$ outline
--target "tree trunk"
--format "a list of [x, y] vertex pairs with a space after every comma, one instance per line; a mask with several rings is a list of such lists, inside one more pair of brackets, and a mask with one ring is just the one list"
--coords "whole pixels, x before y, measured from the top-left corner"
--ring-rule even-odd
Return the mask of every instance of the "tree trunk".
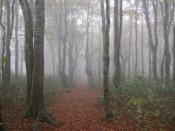
[[169, 41], [167, 36], [165, 33], [165, 58], [166, 56], [165, 63], [165, 78], [167, 85], [169, 83], [170, 79], [170, 68], [171, 58], [169, 48]]
[[164, 49], [162, 58], [161, 63], [161, 68], [160, 66], [161, 70], [161, 80], [163, 83], [164, 79], [164, 73], [165, 61], [165, 51]]
[[157, 29], [158, 25], [158, 18], [157, 20], [158, 14], [158, 0], [154, 0], [156, 1], [152, 1], [152, 3], [154, 11], [154, 34], [155, 44], [153, 50], [152, 48], [153, 52], [153, 55], [152, 53], [153, 56], [152, 55], [153, 58], [153, 75], [155, 76], [153, 76], [155, 80], [158, 80], [157, 67], [157, 57], [158, 43], [159, 42], [158, 39], [158, 33]]
[[143, 17], [142, 15], [142, 19], [141, 30], [141, 62], [142, 74], [143, 78], [144, 76], [144, 71], [145, 73], [144, 68], [145, 70], [144, 63], [144, 28]]
[[111, 106], [110, 102], [109, 85], [109, 49], [110, 39], [109, 35], [110, 25], [110, 4], [109, 0], [106, 0], [106, 4], [105, 2], [106, 8], [106, 12], [105, 9], [104, 4], [104, 0], [101, 0], [101, 8], [102, 24], [103, 40], [103, 79], [104, 93], [105, 109], [106, 118], [110, 118], [113, 117], [112, 109]]
[[57, 30], [58, 34], [57, 32], [58, 38], [58, 73], [59, 79], [61, 79], [62, 65], [63, 60], [61, 59], [63, 58], [62, 55], [63, 54], [62, 51], [63, 46], [62, 39], [62, 21], [63, 7], [61, 3], [59, 13], [57, 13], [57, 17], [59, 17], [57, 19], [59, 24], [59, 28]]
[[2, 111], [2, 106], [0, 102], [0, 131], [5, 131], [4, 127], [3, 123], [4, 124], [3, 120]]
[[18, 79], [18, 51], [19, 47], [18, 49], [19, 42], [18, 37], [18, 1], [16, 1], [15, 10], [15, 17], [16, 15], [15, 19], [16, 17], [15, 22], [15, 78]]
[[1, 5], [0, 9], [1, 13], [0, 11], [0, 25], [2, 29], [3, 33], [2, 40], [2, 47], [1, 62], [1, 67], [2, 73], [1, 71], [2, 76], [2, 80], [6, 79], [5, 78], [5, 73], [4, 60], [3, 60], [5, 57], [5, 43], [6, 33], [6, 29], [2, 21], [3, 9], [4, 8], [2, 8], [4, 3], [3, 2], [2, 0], [1, 1], [0, 7]]
[[[123, 3], [122, 2], [124, 1], [120, 0], [120, 4], [118, 1], [119, 0], [115, 0], [114, 3], [114, 61], [115, 69], [113, 78], [115, 87], [116, 87], [116, 89], [119, 87], [121, 79], [121, 66], [120, 57], [121, 43], [122, 27], [122, 5]], [[120, 6], [120, 11], [119, 9]]]
[[56, 74], [56, 71], [55, 68], [56, 70], [55, 65], [55, 58], [54, 60], [55, 56], [54, 49], [54, 45], [50, 44], [51, 50], [52, 64], [52, 73], [54, 74], [52, 74], [55, 78]]
[[10, 67], [11, 63], [10, 65], [11, 59], [11, 53], [10, 46], [12, 35], [13, 28], [14, 24], [14, 10], [15, 0], [13, 2], [11, 7], [10, 5], [10, 1], [8, 0], [6, 0], [6, 4], [7, 16], [7, 28], [6, 37], [5, 50], [6, 48], [5, 53], [5, 55], [4, 60], [5, 58], [4, 67], [5, 76], [4, 80], [7, 82], [9, 82], [11, 78], [11, 65]]
[[151, 81], [152, 77], [152, 65], [151, 67], [152, 63], [151, 54], [151, 50], [149, 46], [149, 78]]
[[20, 2], [23, 14], [25, 26], [25, 59], [26, 67], [27, 83], [27, 105], [31, 104], [30, 103], [31, 91], [32, 85], [32, 81], [33, 65], [33, 24], [34, 26], [33, 21], [33, 19], [30, 7], [29, 8], [29, 4], [27, 0], [19, 0], [19, 2]]
[[35, 1], [35, 26], [34, 39], [33, 56], [33, 81], [31, 99], [31, 113], [33, 117], [37, 118], [40, 113], [42, 113], [44, 106], [43, 90], [44, 74], [44, 38], [45, 20], [45, 12], [44, 8], [45, 8], [44, 4], [44, 0], [39, 0]]
[[173, 57], [174, 61], [173, 66], [173, 84], [175, 88], [175, 27], [174, 25], [173, 38]]
[[[27, 83], [28, 82], [31, 82], [29, 88], [31, 90], [27, 90], [28, 96], [29, 97], [27, 103], [28, 105], [27, 110], [25, 114], [25, 117], [31, 116], [36, 119], [40, 121], [45, 122], [54, 126], [58, 126], [58, 123], [57, 123], [49, 117], [45, 110], [44, 103], [43, 89], [44, 77], [44, 41], [45, 21], [45, 1], [43, 0], [39, 0], [35, 1], [35, 28], [34, 37], [33, 34], [33, 22], [30, 8], [27, 0], [20, 0], [21, 7], [22, 7], [25, 24], [25, 42], [26, 59], [28, 56], [31, 63], [29, 64], [31, 64], [27, 71], [29, 71], [27, 75], [28, 79]], [[26, 62], [26, 67], [28, 67], [29, 61]], [[33, 44], [33, 36], [34, 38], [34, 47]], [[30, 80], [30, 76], [31, 74], [31, 78]], [[31, 41], [26, 41], [29, 40]]]
[[92, 63], [90, 53], [89, 47], [90, 48], [89, 36], [89, 32], [90, 24], [91, 20], [90, 21], [91, 17], [90, 14], [90, 10], [91, 0], [89, 0], [88, 3], [87, 15], [86, 26], [86, 37], [87, 35], [86, 42], [86, 70], [88, 82], [88, 85], [91, 87], [93, 87], [93, 76]]
[[[131, 57], [132, 59], [131, 54], [132, 40], [132, 34], [133, 26], [132, 28], [133, 21], [133, 17], [131, 13], [130, 15], [130, 30], [129, 41], [129, 45], [128, 58], [128, 77], [130, 80], [131, 74]], [[131, 3], [130, 2], [130, 4], [131, 4]]]
[[[173, 20], [174, 16], [173, 17], [175, 8], [175, 3], [171, 2], [167, 0], [163, 0], [165, 1], [159, 1], [160, 3], [161, 10], [163, 22], [164, 38], [165, 45], [164, 47], [165, 63], [165, 80], [167, 85], [169, 85], [170, 79], [170, 69], [171, 57], [169, 49], [169, 36], [171, 24]], [[172, 3], [174, 4], [172, 5], [171, 5]]]
[[[151, 52], [148, 54], [152, 54], [152, 65], [153, 75], [153, 79], [156, 80], [158, 79], [157, 70], [157, 49], [158, 45], [157, 30], [157, 2], [156, 0], [156, 4], [154, 3], [152, 3], [156, 5], [152, 6], [154, 7], [154, 15], [155, 13], [154, 21], [155, 25], [154, 26], [154, 31], [155, 41], [155, 45], [153, 39], [153, 35], [151, 34], [153, 34], [151, 26], [151, 22], [149, 14], [149, 10], [147, 1], [145, 0], [143, 0], [143, 6], [145, 18], [147, 26], [149, 39], [149, 47]], [[150, 76], [151, 74], [151, 69], [150, 71]]]
[[62, 77], [63, 86], [67, 88], [68, 87], [66, 72], [65, 73], [66, 69], [66, 60], [67, 56], [66, 58], [67, 50], [66, 52], [67, 48], [67, 23], [68, 25], [67, 18], [67, 0], [64, 0], [64, 31], [63, 46], [63, 50], [62, 54], [63, 52], [62, 57], [63, 55], [62, 62], [63, 60], [62, 64], [61, 79]]
[[137, 74], [138, 66], [138, 4], [136, 1], [136, 5], [135, 16], [135, 77], [137, 77], [138, 73]]
[[73, 12], [72, 14], [72, 21], [71, 25], [72, 23], [71, 33], [72, 33], [71, 37], [71, 41], [69, 42], [68, 53], [69, 68], [69, 87], [73, 87], [74, 81], [73, 83], [74, 69], [74, 59], [73, 61], [74, 57], [74, 51], [75, 39], [74, 41], [75, 37], [75, 19], [73, 17]]

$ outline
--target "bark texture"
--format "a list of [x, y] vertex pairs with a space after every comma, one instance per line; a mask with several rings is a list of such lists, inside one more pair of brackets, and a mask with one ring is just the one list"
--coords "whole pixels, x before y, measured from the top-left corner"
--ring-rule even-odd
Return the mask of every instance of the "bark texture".
[[114, 3], [114, 63], [115, 67], [113, 68], [115, 68], [114, 75], [113, 80], [114, 78], [114, 84], [117, 89], [120, 84], [121, 78], [121, 64], [120, 60], [121, 50], [121, 44], [122, 28], [122, 8], [123, 0], [120, 0], [120, 2], [117, 0], [115, 0]]
[[[105, 0], [105, 3], [104, 2], [104, 0], [101, 0], [101, 8], [102, 24], [103, 40], [103, 79], [104, 93], [105, 109], [106, 118], [110, 118], [113, 117], [112, 109], [111, 106], [110, 102], [109, 85], [109, 58], [110, 60], [109, 55], [109, 49], [110, 39], [109, 35], [110, 27], [110, 4], [109, 0]], [[106, 9], [104, 5], [104, 4], [106, 5]]]
[[33, 64], [33, 23], [34, 25], [33, 20], [33, 18], [30, 7], [29, 8], [29, 4], [27, 0], [19, 0], [20, 2], [20, 3], [22, 10], [24, 19], [25, 27], [25, 61], [26, 65], [27, 83], [27, 105], [29, 105], [30, 104], [32, 83]]

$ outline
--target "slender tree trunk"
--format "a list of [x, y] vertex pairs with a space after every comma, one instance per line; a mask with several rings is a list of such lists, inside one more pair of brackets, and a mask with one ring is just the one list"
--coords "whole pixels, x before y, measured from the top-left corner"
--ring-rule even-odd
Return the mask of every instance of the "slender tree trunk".
[[158, 0], [154, 0], [156, 1], [152, 1], [153, 6], [154, 10], [154, 35], [155, 43], [152, 56], [153, 58], [153, 69], [154, 79], [157, 80], [158, 79], [157, 68], [157, 57], [158, 43], [159, 43], [158, 38], [158, 33], [157, 29], [158, 25], [158, 18], [157, 20], [158, 14]]
[[130, 80], [131, 74], [131, 57], [132, 59], [131, 54], [132, 40], [132, 34], [133, 26], [132, 28], [133, 21], [133, 17], [131, 13], [130, 18], [130, 31], [129, 42], [129, 46], [128, 59], [128, 77]]
[[[170, 1], [166, 0], [162, 1], [158, 1], [160, 2], [161, 11], [163, 20], [164, 38], [165, 45], [164, 47], [165, 63], [165, 80], [167, 85], [169, 85], [170, 79], [170, 69], [171, 57], [169, 49], [169, 35], [171, 24], [173, 20], [174, 16], [175, 4], [174, 2], [171, 3]], [[174, 3], [173, 4], [173, 5], [170, 4]]]
[[91, 19], [90, 21], [91, 17], [90, 12], [91, 0], [88, 1], [87, 17], [87, 19], [86, 23], [87, 21], [86, 26], [86, 37], [87, 35], [86, 42], [86, 70], [88, 82], [88, 85], [91, 87], [93, 87], [93, 76], [92, 63], [90, 53], [90, 48], [89, 50], [90, 46], [89, 37], [89, 31], [90, 25]]
[[66, 72], [65, 73], [66, 69], [66, 60], [67, 56], [66, 58], [67, 50], [66, 52], [67, 48], [67, 0], [64, 0], [64, 32], [63, 47], [63, 53], [62, 57], [63, 55], [62, 61], [63, 59], [62, 66], [62, 70], [61, 74], [62, 78], [63, 86], [67, 88], [68, 87]]
[[138, 74], [137, 72], [138, 68], [138, 13], [137, 15], [138, 11], [137, 13], [138, 9], [138, 3], [136, 3], [137, 5], [135, 13], [135, 78]]
[[2, 76], [2, 80], [5, 80], [5, 69], [4, 65], [5, 51], [5, 43], [6, 33], [6, 29], [2, 21], [3, 10], [2, 6], [3, 7], [4, 2], [1, 0], [1, 2], [0, 7], [1, 5], [0, 9], [1, 13], [0, 11], [0, 25], [3, 31], [2, 42], [2, 48], [1, 61], [2, 59], [1, 64]]
[[165, 63], [165, 78], [167, 85], [169, 83], [170, 79], [170, 68], [171, 58], [169, 48], [169, 41], [167, 36], [166, 35], [165, 33], [165, 44], [166, 42], [165, 51], [165, 58], [166, 56]]
[[62, 55], [63, 53], [62, 52], [63, 48], [62, 50], [63, 46], [62, 39], [62, 21], [63, 7], [61, 3], [60, 9], [60, 13], [57, 13], [57, 16], [59, 20], [58, 19], [59, 26], [58, 30], [57, 28], [58, 32], [57, 30], [58, 34], [58, 63], [59, 61], [58, 66], [59, 64], [58, 69], [58, 74], [60, 79], [61, 79], [62, 65], [63, 64], [62, 61], [63, 63], [62, 57], [63, 59]]
[[145, 73], [144, 68], [145, 70], [144, 63], [144, 28], [143, 17], [142, 15], [142, 19], [141, 30], [141, 62], [142, 72], [142, 76], [144, 76], [144, 71]]
[[[20, 48], [21, 53], [20, 58], [20, 74], [23, 75], [23, 70], [24, 58], [24, 53], [22, 45]], [[26, 73], [26, 75], [27, 75], [27, 74]]]
[[149, 78], [151, 81], [152, 77], [152, 65], [151, 67], [152, 63], [151, 54], [151, 50], [149, 46]]
[[4, 3], [6, 3], [7, 17], [7, 32], [6, 37], [5, 50], [5, 54], [4, 61], [5, 59], [4, 64], [4, 72], [5, 76], [4, 80], [6, 81], [10, 81], [11, 70], [10, 65], [10, 60], [11, 62], [10, 57], [11, 54], [10, 49], [10, 22], [11, 24], [10, 19], [11, 18], [10, 15], [11, 17], [10, 12], [10, 1], [8, 0]]
[[161, 70], [161, 80], [163, 83], [164, 79], [164, 73], [165, 61], [165, 51], [163, 51], [163, 54], [161, 62], [161, 68], [160, 66]]
[[50, 45], [51, 47], [52, 60], [52, 70], [54, 78], [56, 75], [55, 72], [56, 74], [55, 67], [55, 58], [54, 60], [55, 56], [54, 49], [53, 45]]
[[115, 0], [114, 3], [114, 62], [115, 68], [113, 80], [114, 80], [114, 84], [117, 90], [118, 86], [119, 87], [121, 79], [121, 66], [120, 57], [121, 51], [120, 53], [121, 47], [121, 43], [122, 27], [122, 5], [123, 3], [122, 2], [124, 1], [120, 0], [120, 4], [118, 0]]
[[[155, 17], [154, 16], [154, 20], [155, 26], [154, 24], [154, 28], [155, 44], [153, 40], [153, 35], [151, 34], [153, 34], [151, 26], [151, 21], [149, 15], [149, 10], [148, 5], [149, 5], [147, 1], [145, 0], [143, 0], [143, 6], [145, 18], [147, 25], [149, 40], [149, 46], [151, 53], [148, 53], [152, 55], [152, 65], [153, 75], [153, 79], [156, 80], [158, 79], [157, 70], [157, 51], [158, 45], [157, 30], [157, 1], [155, 5], [154, 1], [155, 2], [154, 0], [153, 4]], [[151, 69], [150, 72], [151, 74]]]
[[18, 37], [18, 27], [19, 29], [18, 24], [18, 1], [16, 1], [15, 10], [15, 17], [16, 15], [15, 20], [15, 76], [17, 80], [18, 78], [18, 51], [19, 47], [18, 49], [19, 42]]
[[175, 27], [174, 25], [173, 38], [173, 57], [174, 61], [173, 66], [173, 84], [175, 88]]
[[167, 84], [169, 83], [170, 77], [170, 68], [171, 58], [169, 48], [169, 35], [168, 31], [169, 33], [168, 26], [170, 13], [169, 15], [169, 5], [170, 7], [168, 0], [165, 0], [164, 3], [164, 14], [165, 16], [163, 18], [163, 23], [164, 33], [165, 49], [165, 59], [166, 57], [165, 62], [165, 79]]
[[10, 65], [11, 59], [11, 53], [10, 46], [12, 35], [13, 28], [14, 24], [14, 10], [15, 0], [13, 1], [12, 6], [10, 6], [10, 2], [11, 1], [7, 0], [6, 0], [5, 4], [6, 2], [7, 18], [7, 29], [5, 48], [6, 49], [5, 52], [5, 59], [4, 66], [5, 64], [4, 69], [5, 67], [4, 72], [5, 76], [4, 80], [7, 82], [9, 82], [11, 78], [11, 65], [10, 67], [11, 63]]
[[98, 69], [98, 77], [97, 75], [98, 79], [98, 86], [101, 87], [102, 85], [102, 58], [101, 60], [102, 56], [102, 51], [103, 53], [101, 46], [102, 41], [101, 40], [101, 36], [99, 33], [99, 43], [98, 56], [98, 67], [97, 65]]
[[[101, 0], [101, 8], [102, 24], [103, 40], [103, 79], [104, 93], [105, 109], [106, 118], [110, 118], [114, 116], [113, 115], [110, 103], [109, 85], [109, 49], [110, 39], [109, 35], [110, 25], [110, 4], [109, 0], [106, 0], [106, 4], [105, 2], [106, 8], [104, 7], [104, 0]], [[106, 12], [105, 10], [106, 9]]]
[[69, 49], [68, 53], [69, 65], [69, 81], [70, 87], [73, 86], [74, 82], [73, 83], [74, 78], [73, 80], [74, 74], [74, 59], [73, 61], [74, 57], [73, 59], [74, 53], [74, 49], [75, 39], [74, 41], [75, 37], [74, 39], [75, 35], [75, 20], [73, 17], [72, 24], [72, 39], [70, 43], [69, 44], [69, 48], [67, 49]]

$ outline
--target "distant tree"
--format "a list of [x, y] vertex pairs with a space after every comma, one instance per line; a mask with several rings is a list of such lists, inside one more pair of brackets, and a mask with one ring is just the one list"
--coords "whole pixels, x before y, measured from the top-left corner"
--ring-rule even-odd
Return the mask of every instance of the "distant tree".
[[145, 45], [144, 38], [144, 25], [143, 16], [142, 14], [142, 18], [141, 29], [141, 66], [142, 72], [142, 76], [144, 76], [145, 71], [144, 60], [145, 62], [144, 55], [145, 57], [144, 52], [145, 52], [144, 49], [144, 43]]
[[149, 53], [151, 58], [151, 53], [152, 55], [152, 64], [153, 76], [154, 80], [157, 80], [158, 79], [157, 70], [157, 53], [158, 43], [157, 28], [157, 15], [158, 11], [157, 13], [158, 5], [158, 0], [153, 1], [155, 2], [152, 1], [152, 3], [154, 11], [154, 31], [155, 43], [153, 37], [153, 33], [151, 25], [150, 15], [149, 8], [148, 0], [144, 0], [142, 1], [143, 3], [143, 8], [146, 22], [148, 31], [149, 43], [149, 47], [151, 52]]
[[[103, 78], [104, 94], [105, 110], [105, 112], [106, 118], [110, 118], [114, 116], [113, 115], [111, 106], [110, 102], [109, 85], [109, 52], [110, 38], [109, 34], [110, 28], [110, 1], [108, 0], [101, 0], [101, 10], [102, 24], [103, 40]], [[104, 6], [105, 5], [107, 6]]]
[[6, 31], [5, 46], [5, 51], [3, 59], [4, 59], [3, 65], [4, 67], [3, 81], [4, 80], [8, 82], [10, 81], [11, 77], [11, 63], [10, 65], [11, 59], [11, 52], [10, 47], [12, 36], [13, 29], [14, 25], [14, 10], [15, 0], [12, 1], [12, 5], [11, 6], [11, 2], [10, 0], [6, 0], [5, 3], [6, 10], [7, 14], [7, 25], [6, 23], [7, 27]]
[[63, 45], [62, 58], [62, 64], [61, 77], [63, 84], [64, 87], [68, 87], [66, 72], [66, 66], [67, 58], [66, 60], [67, 56], [66, 58], [67, 52], [67, 44], [68, 32], [67, 34], [68, 30], [67, 31], [68, 26], [67, 28], [68, 22], [68, 13], [67, 0], [64, 0], [63, 8], [64, 9], [63, 13], [64, 12], [63, 18], [64, 16], [64, 32], [62, 44], [63, 44], [62, 47]]
[[[133, 9], [132, 8], [134, 7], [130, 7], [130, 22], [129, 35], [129, 47], [128, 51], [129, 49], [128, 54], [128, 77], [130, 80], [131, 74], [131, 55], [132, 51], [131, 53], [132, 43], [132, 38], [133, 34], [132, 36], [133, 30], [133, 15], [132, 11]], [[130, 6], [132, 6], [131, 0], [130, 2]]]
[[58, 52], [58, 76], [61, 80], [61, 76], [63, 75], [61, 75], [62, 69], [63, 59], [62, 61], [63, 55], [62, 57], [63, 53], [62, 54], [63, 50], [63, 40], [62, 42], [63, 38], [63, 33], [62, 35], [63, 31], [62, 26], [63, 24], [62, 23], [63, 19], [62, 21], [63, 11], [63, 3], [64, 2], [60, 1], [61, 2], [56, 4], [55, 2], [55, 10], [56, 14], [55, 19], [56, 17], [56, 22], [58, 23], [56, 27], [56, 30], [57, 34], [56, 32], [57, 37], [58, 49], [57, 48]]
[[123, 0], [120, 0], [120, 3], [119, 0], [115, 0], [114, 3], [114, 66], [115, 64], [114, 69], [115, 67], [114, 75], [113, 80], [114, 78], [114, 84], [117, 89], [120, 84], [121, 76], [121, 64], [120, 60], [121, 50], [121, 41], [122, 29], [123, 19], [122, 14], [122, 10]]
[[88, 0], [87, 16], [86, 21], [86, 53], [85, 51], [86, 55], [86, 68], [85, 66], [88, 80], [88, 83], [92, 88], [93, 84], [93, 75], [92, 62], [91, 64], [92, 60], [90, 53], [90, 47], [89, 34], [90, 34], [89, 32], [91, 21], [92, 16], [91, 11], [91, 7], [90, 9], [91, 5], [91, 2], [92, 4], [91, 0]]
[[82, 36], [77, 28], [77, 25], [76, 14], [78, 11], [77, 9], [77, 12], [72, 9], [71, 20], [70, 22], [72, 26], [71, 27], [71, 33], [68, 44], [68, 56], [69, 72], [69, 85], [70, 87], [74, 86], [74, 74], [77, 67], [77, 62], [83, 45], [82, 43], [84, 42], [80, 41], [80, 37], [79, 39], [80, 36], [82, 39], [83, 35]]
[[[165, 79], [167, 84], [169, 83], [170, 77], [170, 68], [171, 58], [169, 46], [169, 37], [171, 26], [172, 20], [173, 22], [175, 7], [175, 2], [173, 1], [165, 0], [163, 1], [159, 1], [160, 3], [161, 11], [163, 22], [163, 31], [164, 31], [163, 33], [165, 45], [164, 46], [164, 54], [162, 60], [162, 62], [163, 60], [165, 64], [164, 68], [165, 66]], [[163, 62], [161, 63], [163, 64]], [[163, 67], [163, 65], [161, 66]]]
[[1, 76], [3, 80], [5, 78], [5, 74], [4, 69], [5, 71], [4, 63], [5, 49], [5, 45], [6, 31], [5, 25], [3, 23], [3, 13], [4, 15], [3, 8], [4, 2], [1, 0], [0, 3], [0, 26], [3, 33], [1, 34], [3, 35], [2, 38], [2, 50], [1, 48], [2, 52], [1, 57], [1, 63], [0, 61], [1, 65], [0, 64], [1, 68]]
[[135, 76], [137, 76], [138, 64], [138, 22], [139, 16], [138, 11], [139, 5], [138, 0], [135, 0], [135, 7], [136, 5], [135, 14], [135, 53], [136, 51], [135, 56]]
[[19, 45], [19, 41], [18, 34], [19, 36], [18, 32], [19, 28], [18, 23], [19, 25], [18, 18], [18, 14], [19, 16], [18, 11], [18, 0], [17, 0], [15, 6], [15, 76], [17, 80], [18, 78], [18, 59], [19, 53], [18, 55]]
[[175, 87], [175, 27], [174, 25], [173, 38], [173, 57], [174, 61], [173, 66], [173, 83]]

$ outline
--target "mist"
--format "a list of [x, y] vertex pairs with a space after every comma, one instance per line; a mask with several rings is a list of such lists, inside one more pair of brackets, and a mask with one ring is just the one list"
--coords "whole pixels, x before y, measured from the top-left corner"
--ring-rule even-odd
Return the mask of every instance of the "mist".
[[171, 131], [175, 129], [175, 114], [174, 110], [175, 82], [175, 21], [174, 17], [175, 13], [175, 2], [171, 0], [0, 0], [0, 130], [25, 131], [31, 130], [38, 131], [78, 131], [83, 130], [87, 131], [112, 130], [118, 131], [125, 130], [131, 131], [136, 130], [140, 131], [145, 130], [160, 130]]

